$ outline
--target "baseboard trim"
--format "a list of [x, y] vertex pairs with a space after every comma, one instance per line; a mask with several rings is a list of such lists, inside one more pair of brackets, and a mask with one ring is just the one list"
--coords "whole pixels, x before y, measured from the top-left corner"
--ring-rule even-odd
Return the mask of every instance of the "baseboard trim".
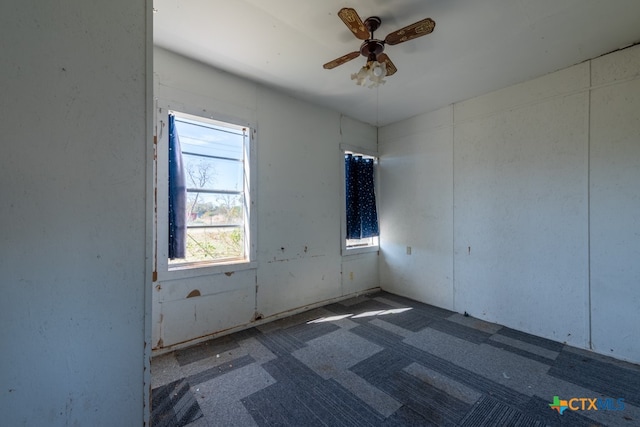
[[216, 338], [275, 321], [287, 317], [314, 309], [319, 307], [362, 295], [380, 291], [382, 289], [379, 286], [371, 288], [317, 302], [282, 312], [244, 324], [216, 332], [183, 342], [173, 344], [165, 347], [152, 349], [152, 357], [158, 356], [182, 349]]

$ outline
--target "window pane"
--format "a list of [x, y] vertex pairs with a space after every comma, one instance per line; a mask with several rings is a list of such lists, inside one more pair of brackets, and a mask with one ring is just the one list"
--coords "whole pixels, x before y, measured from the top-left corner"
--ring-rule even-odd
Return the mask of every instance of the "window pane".
[[242, 225], [244, 216], [243, 207], [243, 198], [242, 194], [203, 193], [198, 192], [187, 192], [187, 227], [198, 226], [237, 225]]
[[187, 200], [184, 212], [187, 226], [185, 238], [185, 257], [181, 259], [168, 260], [170, 267], [198, 267], [219, 262], [226, 262], [246, 259], [245, 246], [249, 238], [245, 220], [249, 218], [249, 210], [245, 196], [248, 189], [246, 171], [248, 156], [247, 147], [250, 131], [243, 127], [180, 113], [174, 113], [175, 133], [179, 138]]
[[212, 158], [195, 155], [183, 154], [184, 165], [186, 184], [187, 188], [196, 189], [200, 189], [230, 191], [243, 191], [243, 163], [238, 161]]
[[224, 128], [209, 124], [200, 123], [184, 118], [176, 118], [175, 122], [183, 152], [187, 152], [201, 154], [209, 154], [214, 151], [216, 156], [241, 160], [244, 158], [243, 147], [244, 138], [242, 131], [231, 128]]
[[192, 228], [187, 231], [186, 259], [169, 260], [169, 265], [182, 264], [192, 262], [212, 261], [223, 259], [240, 259], [244, 257], [244, 235], [243, 228]]

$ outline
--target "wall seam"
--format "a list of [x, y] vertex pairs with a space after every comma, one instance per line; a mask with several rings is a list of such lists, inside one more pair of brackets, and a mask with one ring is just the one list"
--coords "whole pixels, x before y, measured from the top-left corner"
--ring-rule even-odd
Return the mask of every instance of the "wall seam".
[[[374, 188], [378, 190], [376, 195], [377, 205], [376, 210], [377, 208], [379, 230], [378, 243], [378, 249], [376, 266], [377, 284], [378, 288], [382, 289], [381, 263], [382, 265], [381, 256], [382, 252], [381, 248], [382, 240], [380, 234], [380, 228], [382, 224], [381, 209], [382, 204], [381, 200], [382, 190], [380, 180], [381, 173], [380, 136], [380, 126], [376, 124], [376, 149], [378, 153], [378, 169], [377, 178], [378, 182], [374, 183]], [[342, 286], [343, 277], [341, 273], [341, 284]], [[345, 185], [344, 179], [340, 185]], [[344, 170], [344, 164], [340, 167]], [[345, 211], [346, 207], [341, 210]]]
[[593, 75], [592, 67], [593, 61], [589, 61], [589, 89], [587, 99], [587, 318], [588, 336], [589, 340], [588, 344], [590, 350], [593, 350], [591, 299], [591, 98]]
[[456, 278], [455, 233], [455, 228], [456, 220], [455, 215], [456, 211], [455, 206], [455, 104], [451, 104], [451, 149], [452, 156], [451, 160], [452, 170], [452, 186], [451, 190], [452, 194], [452, 227], [451, 231], [452, 247], [452, 309], [456, 312]]

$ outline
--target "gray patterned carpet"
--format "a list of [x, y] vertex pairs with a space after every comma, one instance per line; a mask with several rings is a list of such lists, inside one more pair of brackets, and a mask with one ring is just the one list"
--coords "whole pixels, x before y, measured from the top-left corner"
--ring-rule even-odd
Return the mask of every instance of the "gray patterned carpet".
[[[533, 426], [640, 426], [640, 366], [622, 362], [384, 292], [379, 292], [334, 304], [154, 358], [152, 362], [152, 426]], [[551, 408], [557, 395], [560, 408]]]

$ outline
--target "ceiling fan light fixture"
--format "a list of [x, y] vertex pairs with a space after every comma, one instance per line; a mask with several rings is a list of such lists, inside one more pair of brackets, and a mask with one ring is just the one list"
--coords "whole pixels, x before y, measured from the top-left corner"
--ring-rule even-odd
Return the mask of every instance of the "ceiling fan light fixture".
[[357, 73], [351, 74], [351, 79], [356, 81], [357, 85], [373, 88], [385, 83], [384, 77], [393, 75], [398, 71], [395, 65], [384, 51], [386, 45], [395, 45], [432, 33], [435, 27], [435, 21], [428, 17], [390, 33], [382, 40], [376, 39], [373, 34], [380, 26], [382, 22], [378, 16], [371, 16], [363, 21], [354, 9], [346, 7], [338, 11], [338, 16], [357, 38], [363, 41], [359, 50], [351, 52], [324, 64], [323, 68], [332, 69], [356, 58], [361, 55], [368, 59], [366, 63]]
[[368, 75], [368, 70], [366, 65], [365, 65], [356, 73], [351, 74], [351, 79], [355, 81], [357, 85], [364, 86], [366, 82]]
[[386, 64], [375, 61], [376, 62], [373, 62], [371, 67], [372, 73], [376, 78], [383, 78], [386, 74]]
[[351, 75], [351, 79], [356, 81], [356, 84], [360, 86], [366, 86], [370, 88], [377, 87], [387, 81], [383, 78], [386, 76], [386, 63], [375, 61], [369, 61], [358, 72]]

